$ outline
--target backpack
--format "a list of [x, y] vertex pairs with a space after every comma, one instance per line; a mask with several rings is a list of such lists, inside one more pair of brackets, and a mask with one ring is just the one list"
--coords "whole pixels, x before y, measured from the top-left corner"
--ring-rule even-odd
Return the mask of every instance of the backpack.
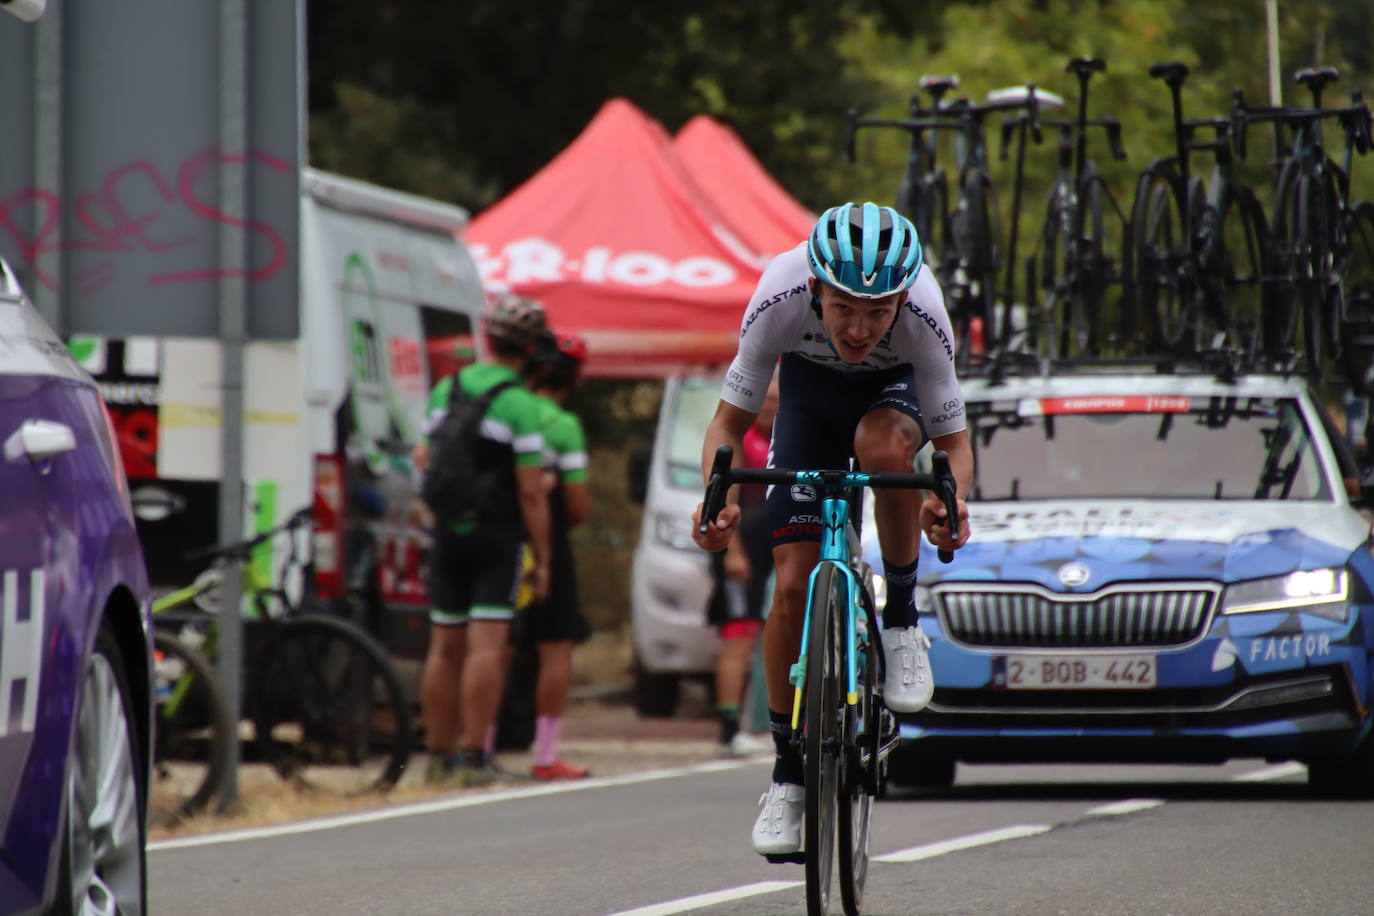
[[512, 380], [497, 383], [477, 397], [468, 396], [454, 375], [452, 381], [447, 414], [432, 435], [429, 465], [424, 477], [420, 495], [441, 522], [452, 522], [476, 516], [493, 491], [500, 487], [500, 469], [479, 470], [477, 462], [477, 446], [482, 421], [497, 395], [518, 383]]

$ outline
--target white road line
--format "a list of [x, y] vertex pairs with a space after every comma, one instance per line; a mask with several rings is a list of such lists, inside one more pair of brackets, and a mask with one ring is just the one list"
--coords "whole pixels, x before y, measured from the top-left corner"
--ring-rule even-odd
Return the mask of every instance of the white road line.
[[914, 847], [883, 855], [873, 857], [874, 861], [889, 862], [911, 862], [932, 858], [953, 852], [1004, 841], [1035, 836], [1052, 830], [1052, 825], [1015, 825]]
[[544, 784], [502, 791], [442, 798], [431, 801], [398, 805], [292, 823], [166, 839], [147, 843], [148, 852], [238, 842], [307, 833], [488, 804], [509, 800], [654, 781], [701, 773], [727, 770], [759, 763], [760, 759], [732, 761], [713, 761], [680, 767], [654, 770], [616, 776]]
[[1307, 767], [1301, 763], [1289, 762], [1270, 766], [1238, 775], [1232, 779], [1237, 782], [1256, 782], [1274, 780], [1296, 775], [1306, 775]]
[[768, 881], [719, 891], [701, 894], [615, 913], [611, 916], [666, 916], [740, 899], [800, 887], [805, 883], [798, 881]]
[[1104, 816], [1119, 816], [1149, 809], [1163, 805], [1165, 801], [1161, 799], [1128, 799], [1099, 806], [1088, 810], [1087, 815]]

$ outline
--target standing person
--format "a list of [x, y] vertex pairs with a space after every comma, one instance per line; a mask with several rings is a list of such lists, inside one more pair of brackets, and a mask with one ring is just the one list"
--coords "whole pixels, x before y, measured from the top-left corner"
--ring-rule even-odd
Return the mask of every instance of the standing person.
[[[504, 658], [526, 542], [533, 551], [532, 588], [537, 599], [547, 596], [551, 565], [548, 501], [540, 470], [543, 442], [537, 399], [520, 382], [547, 329], [543, 307], [537, 302], [508, 294], [485, 315], [485, 331], [490, 357], [438, 382], [430, 395], [427, 431], [435, 431], [451, 406], [456, 383], [467, 397], [476, 398], [502, 384], [483, 417], [476, 447], [477, 486], [482, 488], [481, 504], [473, 517], [436, 522], [429, 560], [430, 644], [420, 687], [430, 761], [426, 776], [435, 783], [455, 776], [463, 785], [481, 785], [501, 776], [484, 749], [485, 735], [496, 714], [503, 686]], [[417, 465], [425, 469], [431, 457], [424, 446], [416, 454]]]
[[544, 441], [545, 481], [549, 492], [552, 559], [550, 586], [547, 598], [535, 602], [523, 612], [521, 624], [536, 645], [539, 663], [535, 692], [535, 733], [533, 747], [532, 775], [539, 780], [581, 779], [589, 775], [587, 768], [568, 763], [556, 754], [571, 683], [573, 647], [590, 636], [590, 627], [581, 609], [570, 532], [588, 518], [591, 504], [588, 483], [588, 458], [585, 435], [580, 419], [562, 406], [577, 384], [587, 348], [580, 336], [559, 333], [546, 339], [530, 380], [531, 388], [540, 403]]
[[[742, 756], [764, 750], [771, 745], [740, 731], [741, 709], [749, 678], [749, 669], [757, 636], [762, 629], [765, 588], [773, 567], [771, 530], [764, 510], [764, 486], [747, 485], [740, 487], [741, 520], [724, 553], [713, 554], [711, 560], [715, 588], [707, 614], [718, 627], [721, 643], [715, 671], [717, 710], [720, 726], [719, 748], [721, 756]], [[746, 467], [767, 467], [778, 397], [778, 383], [776, 376], [770, 384], [757, 418], [743, 438], [743, 462]]]
[[[940, 500], [932, 494], [895, 489], [876, 492], [875, 513], [887, 586], [882, 635], [886, 666], [883, 700], [895, 712], [913, 712], [925, 707], [933, 691], [925, 638], [918, 628], [914, 593], [920, 534], [942, 549], [966, 544], [967, 516], [962, 503], [973, 476], [973, 457], [965, 426], [962, 396], [954, 371], [952, 333], [939, 286], [930, 270], [922, 270], [922, 250], [913, 224], [891, 208], [866, 203], [833, 207], [823, 213], [807, 241], [770, 261], [743, 316], [739, 347], [703, 445], [703, 477], [708, 475], [717, 447], [728, 444], [740, 455], [743, 437], [755, 419], [780, 356], [780, 398], [773, 433], [772, 466], [790, 468], [843, 468], [854, 455], [865, 472], [907, 472], [927, 438], [947, 453], [958, 485], [960, 521], [957, 542]], [[790, 666], [799, 654], [809, 575], [819, 556], [820, 518], [811, 488], [774, 486], [766, 498], [776, 572], [775, 599], [764, 630], [764, 655], [775, 756], [772, 777], [751, 837], [760, 854], [785, 854], [800, 851], [804, 800], [802, 760], [790, 740]], [[740, 523], [741, 510], [734, 495], [702, 535], [696, 530], [702, 507], [695, 512], [692, 533], [699, 546], [712, 551], [726, 547]]]

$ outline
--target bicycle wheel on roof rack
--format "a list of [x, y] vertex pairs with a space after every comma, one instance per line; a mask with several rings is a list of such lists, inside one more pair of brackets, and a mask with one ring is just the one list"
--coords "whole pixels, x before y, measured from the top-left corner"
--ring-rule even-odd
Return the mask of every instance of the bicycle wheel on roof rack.
[[[966, 303], [970, 309], [967, 318], [968, 335], [963, 342], [963, 348], [973, 356], [993, 352], [997, 346], [995, 317], [997, 294], [997, 247], [994, 235], [995, 194], [990, 176], [985, 172], [978, 172], [969, 177], [965, 187], [964, 211], [957, 242], [968, 288]], [[980, 342], [972, 339], [974, 327], [979, 328]]]
[[810, 916], [822, 916], [826, 913], [835, 861], [837, 803], [840, 792], [840, 757], [842, 751], [845, 699], [842, 687], [841, 614], [843, 610], [844, 590], [842, 581], [828, 562], [817, 572], [810, 613], [810, 626], [806, 660], [804, 768], [805, 792], [804, 843], [807, 911]]
[[1273, 219], [1270, 224], [1269, 249], [1265, 270], [1264, 340], [1267, 354], [1277, 362], [1287, 362], [1295, 351], [1301, 304], [1291, 277], [1294, 262], [1298, 220], [1295, 191], [1299, 171], [1297, 161], [1288, 161], [1280, 172], [1274, 199]]
[[1264, 340], [1266, 302], [1265, 259], [1269, 246], [1264, 214], [1257, 198], [1249, 188], [1238, 185], [1226, 186], [1224, 195], [1214, 195], [1208, 214], [1209, 222], [1204, 225], [1204, 275], [1210, 294], [1219, 301], [1215, 307], [1226, 315], [1230, 343], [1248, 363], [1266, 354], [1269, 344]]
[[260, 754], [282, 777], [302, 787], [327, 794], [353, 795], [389, 789], [399, 779], [411, 752], [412, 726], [408, 702], [394, 668], [372, 639], [349, 622], [312, 613], [284, 621], [261, 650], [253, 684], [253, 715]]
[[1344, 298], [1343, 347], [1340, 359], [1349, 384], [1357, 391], [1369, 396], [1374, 379], [1370, 371], [1374, 368], [1374, 203], [1360, 202], [1352, 208], [1347, 234], [1349, 253], [1341, 283]]
[[1145, 170], [1139, 178], [1133, 210], [1134, 262], [1139, 299], [1151, 328], [1155, 346], [1164, 352], [1179, 353], [1195, 352], [1202, 342], [1197, 318], [1200, 294], [1193, 266], [1190, 241], [1187, 236], [1178, 177], [1168, 165], [1156, 165]]
[[1314, 379], [1322, 379], [1325, 360], [1329, 352], [1327, 325], [1331, 322], [1327, 312], [1326, 283], [1327, 263], [1330, 253], [1329, 217], [1325, 190], [1316, 176], [1305, 173], [1300, 176], [1296, 186], [1296, 232], [1290, 274], [1300, 306], [1303, 332], [1303, 351], [1308, 371]]
[[1071, 226], [1073, 205], [1067, 187], [1058, 185], [1052, 193], [1040, 235], [1038, 284], [1045, 297], [1041, 314], [1045, 328], [1044, 335], [1052, 357], [1067, 357], [1081, 351], [1086, 342], [1086, 329], [1081, 322], [1075, 322], [1073, 301], [1075, 297], [1074, 249]]

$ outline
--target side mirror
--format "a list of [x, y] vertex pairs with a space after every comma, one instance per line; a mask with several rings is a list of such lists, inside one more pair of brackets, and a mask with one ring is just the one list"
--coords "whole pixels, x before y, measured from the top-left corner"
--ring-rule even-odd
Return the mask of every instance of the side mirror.
[[47, 0], [0, 0], [0, 8], [26, 22], [35, 22], [41, 17], [45, 9]]
[[628, 464], [628, 476], [629, 498], [637, 505], [643, 505], [647, 498], [652, 452], [652, 444], [641, 443], [632, 450]]

